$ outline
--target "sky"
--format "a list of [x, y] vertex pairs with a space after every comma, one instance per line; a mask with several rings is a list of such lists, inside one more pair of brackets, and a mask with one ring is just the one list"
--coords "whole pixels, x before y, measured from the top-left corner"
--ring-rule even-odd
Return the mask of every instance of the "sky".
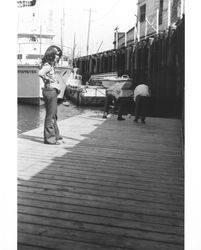
[[81, 53], [81, 55], [86, 55], [87, 39], [89, 20], [89, 10], [91, 7], [91, 16], [89, 40], [89, 54], [97, 53], [99, 46], [100, 48], [98, 52], [113, 49], [114, 30], [118, 25], [119, 29], [119, 32], [126, 32], [135, 25], [136, 4], [138, 0], [104, 0], [100, 1], [94, 0], [77, 1], [73, 0], [37, 0], [35, 7], [23, 8], [18, 8], [18, 31], [28, 26], [31, 27], [33, 20], [33, 11], [35, 14], [35, 22], [43, 27], [47, 26], [50, 9], [53, 13], [53, 28], [55, 35], [55, 43], [60, 44], [61, 36], [61, 21], [64, 12], [63, 41], [65, 46], [72, 48], [75, 34], [76, 53]]

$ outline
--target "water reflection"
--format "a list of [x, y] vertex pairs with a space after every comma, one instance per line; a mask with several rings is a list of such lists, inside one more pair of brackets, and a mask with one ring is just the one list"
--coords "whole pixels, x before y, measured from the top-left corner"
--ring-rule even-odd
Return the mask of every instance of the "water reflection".
[[[18, 134], [20, 134], [33, 129], [43, 126], [45, 115], [45, 108], [43, 104], [42, 106], [30, 105], [18, 104]], [[71, 103], [70, 104], [69, 106], [65, 106], [62, 103], [58, 105], [58, 120], [62, 120], [68, 118], [81, 114], [89, 110], [93, 110], [95, 113], [100, 111], [103, 108], [99, 107], [79, 107]]]

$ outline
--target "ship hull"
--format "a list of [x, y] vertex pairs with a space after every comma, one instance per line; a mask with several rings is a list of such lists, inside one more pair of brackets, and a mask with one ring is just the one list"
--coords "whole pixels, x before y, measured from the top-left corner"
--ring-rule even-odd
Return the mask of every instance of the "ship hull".
[[[38, 77], [38, 72], [40, 68], [38, 65], [18, 65], [18, 92], [17, 90], [18, 96], [18, 103], [37, 105], [41, 105], [44, 103], [42, 93], [42, 89], [44, 85], [42, 79]], [[71, 71], [71, 67], [66, 67], [58, 66], [60, 67], [56, 67], [56, 75], [59, 82], [61, 92], [58, 97], [58, 99], [63, 99], [66, 86], [66, 83]]]
[[66, 88], [66, 98], [70, 100], [75, 104], [79, 106], [103, 106], [105, 102], [105, 89], [89, 88], [83, 89], [86, 91], [84, 91], [79, 88], [75, 88], [68, 86]]

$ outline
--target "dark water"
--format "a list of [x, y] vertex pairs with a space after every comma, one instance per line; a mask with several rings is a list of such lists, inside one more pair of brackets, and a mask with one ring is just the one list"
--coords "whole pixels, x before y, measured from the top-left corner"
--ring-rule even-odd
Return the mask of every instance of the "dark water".
[[[45, 109], [44, 105], [41, 106], [18, 104], [18, 122], [17, 126], [18, 130], [18, 134], [20, 134], [33, 129], [43, 126], [45, 115]], [[58, 104], [58, 120], [61, 120], [69, 118], [78, 115], [82, 114], [90, 110], [91, 112], [93, 109], [94, 113], [96, 113], [101, 112], [99, 111], [103, 109], [100, 107], [80, 107], [75, 105], [71, 103], [70, 104], [69, 106], [66, 106], [61, 103], [62, 104]]]

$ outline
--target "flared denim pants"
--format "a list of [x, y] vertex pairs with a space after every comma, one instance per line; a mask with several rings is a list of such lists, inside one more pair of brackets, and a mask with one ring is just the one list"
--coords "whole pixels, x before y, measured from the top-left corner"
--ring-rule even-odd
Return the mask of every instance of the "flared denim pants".
[[45, 104], [45, 108], [46, 112], [44, 124], [44, 143], [52, 144], [56, 143], [56, 142], [60, 136], [59, 129], [57, 123], [57, 99], [58, 93], [56, 89], [54, 88], [44, 88], [43, 91], [43, 95]]

